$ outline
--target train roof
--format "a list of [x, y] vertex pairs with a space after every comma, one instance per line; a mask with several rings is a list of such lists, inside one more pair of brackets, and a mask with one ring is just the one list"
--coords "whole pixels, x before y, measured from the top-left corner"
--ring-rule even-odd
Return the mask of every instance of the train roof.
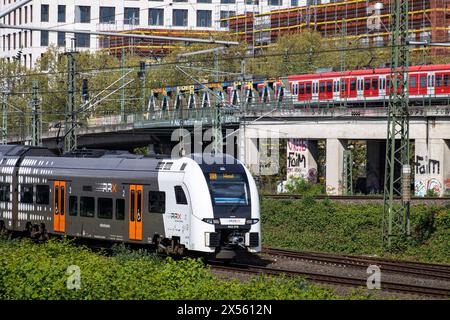
[[0, 157], [9, 156], [15, 157], [16, 156], [24, 156], [22, 155], [31, 156], [56, 156], [52, 151], [48, 149], [43, 147], [39, 147], [22, 145], [0, 145]]
[[[61, 156], [55, 154], [46, 148], [18, 145], [0, 145], [0, 156], [21, 156], [24, 158], [21, 164], [23, 167], [76, 170], [112, 170], [135, 171], [155, 171], [164, 170], [177, 171], [182, 170], [182, 165], [187, 159], [191, 159], [202, 167], [229, 165], [238, 165], [239, 161], [233, 157], [227, 154], [206, 155], [204, 154], [190, 154], [184, 157], [171, 157], [167, 155], [150, 155], [148, 156], [132, 154], [127, 151], [95, 150], [89, 150], [83, 149], [74, 151]], [[179, 165], [173, 165], [178, 161]]]

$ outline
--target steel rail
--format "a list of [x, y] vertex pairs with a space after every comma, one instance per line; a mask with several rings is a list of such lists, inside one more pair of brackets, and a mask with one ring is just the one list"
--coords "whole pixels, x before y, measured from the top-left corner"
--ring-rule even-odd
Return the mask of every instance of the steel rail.
[[450, 281], [450, 266], [439, 264], [432, 264], [407, 261], [394, 260], [375, 257], [341, 255], [339, 255], [326, 253], [302, 252], [284, 249], [272, 248], [263, 248], [262, 252], [269, 255], [302, 260], [312, 261], [320, 263], [346, 266], [360, 268], [366, 268], [370, 265], [377, 265], [383, 269], [381, 270], [396, 273], [405, 274], [442, 280], [446, 281]]
[[[333, 275], [329, 275], [311, 272], [297, 271], [282, 269], [278, 269], [248, 264], [239, 264], [235, 263], [227, 265], [221, 265], [216, 262], [208, 262], [212, 270], [237, 273], [244, 273], [256, 275], [264, 274], [265, 275], [276, 276], [301, 277], [310, 281], [336, 285], [356, 287], [366, 287], [367, 284], [366, 279], [362, 279]], [[402, 293], [426, 295], [444, 298], [450, 297], [450, 289], [435, 288], [408, 284], [382, 281], [381, 286], [381, 290], [393, 291]]]

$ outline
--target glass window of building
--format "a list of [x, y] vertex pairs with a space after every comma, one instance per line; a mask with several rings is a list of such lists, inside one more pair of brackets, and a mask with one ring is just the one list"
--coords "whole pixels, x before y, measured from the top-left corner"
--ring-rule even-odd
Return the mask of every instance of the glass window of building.
[[[227, 18], [231, 16], [235, 16], [235, 11], [221, 11], [220, 14], [220, 19], [222, 19]], [[227, 28], [229, 24], [229, 21], [227, 20], [220, 22], [220, 27], [223, 28]]]
[[90, 23], [91, 18], [90, 16], [91, 10], [90, 6], [76, 6], [75, 9], [75, 23]]
[[58, 32], [57, 35], [57, 45], [60, 47], [64, 47], [65, 45], [65, 33], [63, 32]]
[[236, 3], [236, 0], [220, 0], [221, 4], [232, 4]]
[[115, 7], [100, 7], [100, 15], [99, 20], [100, 18], [100, 23], [115, 23]]
[[188, 24], [188, 10], [182, 9], [174, 9], [173, 12], [173, 25], [176, 26], [187, 26]]
[[124, 11], [124, 24], [133, 25], [139, 25], [139, 12], [140, 14], [139, 8], [125, 8]]
[[90, 35], [88, 34], [84, 34], [76, 33], [75, 36], [75, 41], [76, 47], [79, 47], [86, 48], [90, 47]]
[[42, 5], [41, 6], [41, 22], [48, 22], [49, 20], [49, 6], [48, 4], [44, 4]]
[[281, 6], [282, 4], [282, 0], [268, 0], [268, 5], [273, 6]]
[[57, 21], [60, 22], [66, 22], [66, 6], [64, 5], [58, 5], [58, 17]]
[[49, 42], [49, 32], [47, 31], [41, 31], [41, 46], [48, 46]]
[[212, 3], [212, 0], [197, 0], [197, 3]]
[[296, 7], [294, 6], [298, 6], [298, 0], [291, 0], [291, 6]]
[[149, 25], [160, 26], [164, 25], [164, 9], [152, 8], [150, 8], [149, 11], [149, 21], [148, 23]]
[[212, 21], [212, 11], [208, 10], [197, 10], [197, 27], [211, 27]]

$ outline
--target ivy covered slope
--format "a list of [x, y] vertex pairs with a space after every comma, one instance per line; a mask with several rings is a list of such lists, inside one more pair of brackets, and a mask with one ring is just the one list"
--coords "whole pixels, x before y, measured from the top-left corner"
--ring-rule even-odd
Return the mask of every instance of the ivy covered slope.
[[389, 252], [382, 251], [382, 205], [352, 204], [331, 203], [329, 200], [317, 201], [310, 197], [306, 197], [302, 200], [286, 201], [263, 200], [261, 206], [264, 245], [274, 247], [289, 248], [298, 250], [330, 252], [352, 254], [373, 254], [402, 259], [450, 264], [450, 206], [412, 206], [411, 221], [412, 238], [398, 242]]
[[[43, 244], [35, 244], [25, 239], [9, 240], [2, 238], [0, 242], [0, 299], [335, 299], [340, 298], [331, 291], [311, 285], [300, 279], [289, 279], [262, 277], [254, 277], [244, 282], [220, 279], [204, 266], [199, 260], [187, 259], [176, 261], [169, 259], [164, 260], [142, 251], [130, 251], [121, 247], [110, 257], [83, 247], [73, 245], [66, 240], [51, 240]], [[66, 273], [70, 265], [79, 266], [81, 273], [81, 286], [79, 290], [67, 290], [67, 281], [70, 275]], [[355, 294], [346, 298], [364, 298]]]

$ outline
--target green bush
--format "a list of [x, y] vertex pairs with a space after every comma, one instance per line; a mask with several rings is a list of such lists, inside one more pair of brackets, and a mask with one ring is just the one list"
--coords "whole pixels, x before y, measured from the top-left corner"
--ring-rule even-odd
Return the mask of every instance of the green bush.
[[301, 176], [292, 176], [286, 184], [285, 188], [288, 193], [298, 194], [308, 196], [314, 196], [324, 194], [325, 192], [324, 186], [321, 184], [314, 184], [309, 182]]
[[[102, 253], [95, 253], [83, 246], [76, 246], [67, 240], [51, 240], [42, 244], [34, 244], [27, 239], [11, 240], [2, 238], [0, 242], [0, 299], [161, 299], [335, 299], [340, 298], [330, 290], [311, 285], [301, 279], [291, 279], [262, 276], [252, 277], [247, 281], [241, 282], [237, 280], [221, 280], [205, 267], [201, 260], [189, 258], [177, 261], [170, 258], [164, 259], [144, 251], [130, 250], [122, 246], [114, 247], [112, 257]], [[66, 288], [70, 274], [66, 272], [71, 264], [80, 267], [81, 287], [79, 290]]]
[[289, 248], [297, 250], [330, 252], [348, 254], [374, 254], [428, 262], [439, 262], [450, 263], [450, 257], [448, 253], [450, 238], [450, 211], [448, 207], [436, 206], [412, 206], [411, 223], [412, 237], [408, 239], [402, 239], [396, 242], [389, 253], [382, 250], [382, 205], [333, 203], [329, 200], [315, 201], [308, 196], [301, 200], [295, 201], [262, 200], [261, 207], [262, 228], [264, 245], [275, 247]]

